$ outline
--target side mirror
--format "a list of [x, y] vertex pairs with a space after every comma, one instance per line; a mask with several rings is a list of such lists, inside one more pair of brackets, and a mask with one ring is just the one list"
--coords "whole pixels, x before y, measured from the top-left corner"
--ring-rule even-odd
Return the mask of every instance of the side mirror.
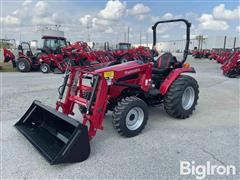
[[240, 65], [240, 60], [238, 60], [237, 63], [237, 65]]

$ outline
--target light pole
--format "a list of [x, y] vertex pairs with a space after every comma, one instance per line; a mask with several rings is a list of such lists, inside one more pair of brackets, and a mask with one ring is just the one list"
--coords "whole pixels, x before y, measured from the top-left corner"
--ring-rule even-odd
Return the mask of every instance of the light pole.
[[148, 48], [148, 42], [149, 44], [148, 39], [148, 32], [146, 32], [146, 40], [147, 46]]
[[142, 43], [142, 35], [140, 31], [140, 47]]
[[129, 39], [130, 29], [128, 25], [128, 30], [127, 39], [127, 43], [129, 43]]

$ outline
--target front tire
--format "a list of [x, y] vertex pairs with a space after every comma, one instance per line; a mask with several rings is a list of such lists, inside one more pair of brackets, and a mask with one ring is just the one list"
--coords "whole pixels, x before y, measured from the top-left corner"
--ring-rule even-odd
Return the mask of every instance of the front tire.
[[169, 88], [164, 98], [164, 107], [167, 113], [171, 116], [175, 118], [182, 119], [188, 118], [192, 113], [195, 109], [199, 95], [199, 88], [198, 84], [196, 80], [190, 76], [185, 75], [181, 75], [180, 77], [175, 80]]
[[231, 69], [227, 74], [226, 72], [226, 76], [230, 78], [235, 78], [239, 76], [240, 76], [240, 70], [236, 68], [235, 69]]
[[113, 114], [113, 120], [112, 122], [113, 126], [121, 136], [129, 137], [133, 137], [139, 134], [144, 129], [147, 122], [148, 118], [147, 104], [142, 100], [134, 96], [130, 96], [132, 97], [127, 97], [121, 100], [118, 104], [114, 109]]
[[29, 62], [25, 59], [19, 59], [16, 64], [18, 71], [23, 72], [29, 72], [31, 68], [31, 66]]
[[46, 63], [44, 63], [40, 65], [40, 71], [43, 73], [49, 73], [50, 71], [50, 66]]

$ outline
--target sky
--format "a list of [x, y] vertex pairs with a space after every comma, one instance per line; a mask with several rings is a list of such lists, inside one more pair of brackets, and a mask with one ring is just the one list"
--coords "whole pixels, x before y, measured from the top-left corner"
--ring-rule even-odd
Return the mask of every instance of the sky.
[[[35, 39], [39, 39], [39, 27], [47, 25], [61, 25], [60, 29], [64, 31], [66, 37], [72, 41], [81, 40], [88, 41], [88, 28], [91, 41], [100, 42], [119, 42], [124, 40], [124, 32], [127, 32], [128, 26], [130, 30], [130, 41], [137, 44], [140, 40], [140, 33], [142, 42], [146, 41], [147, 36], [150, 42], [152, 38], [152, 33], [151, 26], [156, 22], [160, 20], [164, 20], [180, 18], [186, 19], [192, 23], [191, 32], [191, 38], [195, 38], [196, 35], [203, 35], [207, 37], [230, 36], [239, 36], [240, 30], [240, 5], [238, 0], [225, 0], [221, 1], [211, 0], [144, 0], [146, 1], [128, 0], [124, 1], [120, 0], [66, 0], [52, 1], [48, 0], [42, 1], [27, 0], [23, 1], [5, 0], [1, 0], [1, 12], [0, 16], [1, 28], [1, 38], [12, 38], [27, 41]], [[158, 26], [158, 39], [165, 40], [183, 39], [185, 36], [185, 27], [181, 24], [178, 23], [174, 24], [169, 24]]]

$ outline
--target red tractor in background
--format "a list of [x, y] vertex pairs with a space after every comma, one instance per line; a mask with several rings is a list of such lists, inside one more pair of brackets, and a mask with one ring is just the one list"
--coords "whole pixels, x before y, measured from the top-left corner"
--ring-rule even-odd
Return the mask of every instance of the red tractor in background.
[[135, 48], [131, 48], [131, 44], [129, 43], [119, 43], [119, 47], [121, 48], [114, 51], [112, 51], [112, 54], [118, 61], [123, 63], [126, 62], [136, 59], [141, 58], [150, 58], [150, 59], [154, 56], [158, 56], [158, 55], [157, 51], [153, 50], [149, 49], [151, 48], [140, 46]]
[[69, 43], [69, 41], [68, 43], [65, 37], [49, 36], [43, 36], [42, 38], [42, 42], [43, 46], [41, 48], [37, 48], [38, 52], [39, 50], [38, 54], [52, 54], [50, 53], [56, 54], [60, 54], [61, 52], [61, 48], [65, 47], [70, 44]]
[[132, 48], [131, 43], [121, 42], [117, 44], [116, 49], [119, 50], [127, 50]]
[[20, 72], [28, 72], [31, 70], [37, 70], [39, 67], [40, 65], [37, 56], [34, 55], [32, 51], [29, 43], [27, 42], [22, 42], [18, 47], [18, 56], [16, 60], [16, 58], [12, 52], [4, 48], [3, 50], [4, 54], [4, 62], [8, 62], [11, 61], [14, 68], [16, 67]]
[[201, 50], [195, 50], [192, 52], [192, 56], [195, 58], [201, 59], [202, 58], [208, 58], [210, 55], [211, 54], [209, 49], [203, 49]]
[[222, 64], [229, 59], [232, 54], [233, 53], [229, 50], [224, 50], [220, 51], [220, 52], [215, 58], [215, 60], [218, 62], [216, 63], [221, 63]]
[[201, 59], [203, 55], [203, 51], [201, 50], [194, 50], [192, 54], [193, 57], [196, 58]]
[[230, 57], [225, 61], [221, 67], [222, 71], [223, 69], [223, 74], [227, 76], [227, 77], [234, 78], [240, 76], [240, 53], [239, 48], [237, 51], [237, 49], [232, 53], [231, 53]]
[[217, 56], [219, 50], [217, 49], [213, 49], [212, 48], [211, 53], [208, 58], [211, 60], [215, 60]]
[[205, 58], [209, 58], [209, 57], [211, 54], [211, 50], [209, 49], [205, 49], [204, 48], [202, 57]]
[[[127, 137], [133, 137], [138, 135], [145, 127], [149, 117], [148, 106], [156, 105], [163, 103], [166, 111], [169, 115], [175, 118], [182, 119], [188, 118], [194, 110], [197, 103], [199, 91], [197, 82], [194, 78], [182, 73], [195, 73], [195, 69], [185, 62], [187, 58], [190, 39], [190, 29], [191, 25], [187, 20], [181, 19], [172, 20], [160, 21], [154, 24], [153, 28], [153, 47], [156, 47], [156, 29], [159, 24], [177, 22], [184, 22], [187, 28], [186, 33], [186, 44], [183, 59], [179, 61], [170, 53], [166, 53], [160, 56], [155, 63], [149, 59], [139, 59], [116, 65], [111, 65], [111, 61], [83, 67], [71, 67], [66, 70], [63, 85], [59, 87], [59, 99], [56, 104], [56, 109], [44, 105], [39, 101], [35, 100], [27, 111], [15, 126], [51, 164], [78, 162], [86, 160], [90, 153], [90, 141], [96, 134], [97, 130], [103, 130], [103, 122], [106, 111], [112, 111], [112, 123], [119, 135]], [[78, 106], [81, 112], [83, 117], [81, 121], [76, 120], [69, 116], [75, 114], [75, 110], [74, 106]]]
[[36, 53], [33, 53], [29, 43], [27, 42], [22, 42], [18, 47], [18, 57], [15, 57], [13, 53], [10, 50], [4, 49], [4, 62], [8, 62], [11, 61], [13, 65], [13, 67], [15, 67], [21, 72], [28, 72], [32, 70], [37, 70], [39, 69], [41, 64], [39, 61], [40, 56], [44, 56], [45, 57], [50, 54], [58, 54], [61, 52], [61, 48], [67, 45], [68, 44], [65, 38], [64, 37], [44, 36], [42, 37], [43, 41], [43, 46], [42, 48], [38, 48]]

